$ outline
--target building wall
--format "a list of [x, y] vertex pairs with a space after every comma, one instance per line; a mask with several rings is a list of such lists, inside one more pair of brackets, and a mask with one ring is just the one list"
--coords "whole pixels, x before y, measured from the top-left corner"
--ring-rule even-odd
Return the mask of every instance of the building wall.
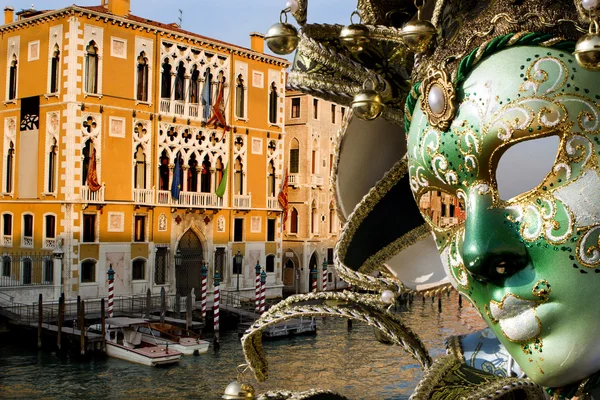
[[[185, 276], [176, 273], [175, 254], [187, 232], [194, 232], [194, 246], [202, 257], [187, 262], [196, 286], [197, 271], [205, 261], [209, 269], [209, 290], [212, 290], [215, 268], [220, 269], [223, 290], [233, 289], [232, 257], [239, 247], [245, 257], [239, 287], [251, 298], [254, 294], [254, 266], [257, 260], [264, 269], [267, 255], [275, 255], [274, 271], [267, 274], [268, 296], [281, 296], [282, 276], [281, 226], [279, 221], [274, 242], [267, 242], [267, 220], [278, 216], [280, 211], [274, 196], [267, 192], [267, 167], [272, 161], [276, 172], [276, 188], [282, 183], [285, 128], [283, 123], [284, 81], [287, 61], [249, 49], [186, 33], [174, 27], [131, 16], [108, 15], [103, 7], [72, 7], [39, 14], [1, 26], [0, 54], [12, 54], [0, 59], [0, 66], [7, 75], [0, 75], [0, 95], [6, 99], [4, 109], [0, 111], [0, 126], [4, 132], [0, 145], [1, 165], [0, 213], [12, 213], [13, 219], [11, 236], [0, 233], [0, 255], [12, 259], [10, 275], [18, 273], [16, 266], [27, 251], [49, 258], [62, 253], [60, 276], [52, 284], [69, 297], [80, 295], [87, 298], [107, 296], [106, 272], [110, 264], [116, 270], [116, 295], [142, 294], [148, 289], [157, 294], [163, 286], [172, 294]], [[200, 100], [205, 77], [199, 75], [197, 101], [192, 101], [193, 66], [214, 71], [211, 89], [213, 102], [218, 96], [218, 71], [225, 77], [223, 111], [228, 128], [207, 123]], [[26, 97], [39, 97], [37, 149], [21, 149], [21, 109]], [[211, 178], [210, 189], [204, 193], [187, 186], [187, 163], [195, 155], [198, 162], [197, 174], [202, 174], [202, 162], [206, 156], [212, 164], [204, 169]], [[165, 57], [172, 67], [170, 87], [173, 94], [180, 60], [185, 68], [183, 101], [163, 96], [161, 92]], [[92, 143], [96, 153], [96, 169], [101, 189], [93, 193], [85, 178], [91, 156], [84, 151], [87, 140]], [[147, 100], [137, 100], [138, 59], [143, 51], [148, 67]], [[95, 43], [98, 62], [96, 91], [86, 86], [90, 69], [87, 48]], [[171, 190], [177, 154], [184, 160], [180, 199], [172, 199]], [[235, 109], [237, 72], [244, 72], [245, 115], [239, 117]], [[49, 151], [55, 139], [57, 144], [56, 184], [54, 190], [48, 191]], [[18, 57], [17, 92], [14, 100], [7, 100], [10, 75], [10, 60], [13, 53]], [[162, 253], [167, 248], [167, 279], [163, 285], [155, 281], [157, 255]], [[55, 44], [60, 50], [58, 91], [50, 93], [50, 80]], [[215, 196], [220, 172], [215, 169], [218, 158], [228, 168], [226, 192], [222, 198]], [[22, 245], [23, 213], [33, 214], [33, 244]], [[43, 225], [44, 214], [56, 214], [55, 242], [45, 241]], [[276, 84], [278, 117], [274, 123], [269, 122], [269, 95], [272, 82]], [[234, 163], [239, 156], [243, 165], [243, 192], [236, 194]], [[26, 198], [19, 191], [23, 179], [35, 179], [37, 194]], [[84, 242], [84, 226], [89, 214], [95, 216], [93, 243]], [[82, 264], [88, 259], [96, 262], [92, 282], [83, 282]], [[14, 147], [12, 191], [6, 190], [10, 142]], [[142, 242], [135, 242], [135, 217], [146, 217]], [[234, 220], [244, 218], [243, 243], [234, 242]], [[133, 260], [145, 260], [143, 279], [133, 279]], [[168, 180], [165, 190], [161, 191], [161, 158], [163, 151]], [[223, 265], [215, 265], [215, 250], [223, 248]], [[35, 169], [21, 162], [21, 158], [38, 160]], [[136, 170], [139, 178], [146, 183], [135, 188]], [[11, 279], [11, 285], [24, 285], [22, 279]], [[137, 149], [142, 164], [136, 168]]]
[[[330, 179], [335, 143], [345, 111], [344, 107], [296, 91], [288, 91], [286, 98], [286, 127], [285, 150], [286, 167], [290, 170], [289, 181], [289, 203], [288, 218], [283, 240], [283, 265], [293, 265], [293, 269], [284, 269], [284, 283], [291, 292], [308, 292], [311, 285], [311, 267], [316, 264], [318, 272], [318, 290], [322, 290], [322, 264], [326, 260], [328, 279], [327, 289], [346, 286], [338, 278], [333, 267], [333, 249], [340, 233], [340, 223], [337, 217], [337, 208], [330, 183]], [[290, 150], [297, 139], [299, 154], [298, 172], [294, 174], [291, 164]], [[297, 233], [292, 233], [292, 209], [296, 209], [298, 213]], [[301, 108], [297, 112], [292, 104], [293, 99], [299, 99]], [[318, 106], [315, 114], [315, 99]]]

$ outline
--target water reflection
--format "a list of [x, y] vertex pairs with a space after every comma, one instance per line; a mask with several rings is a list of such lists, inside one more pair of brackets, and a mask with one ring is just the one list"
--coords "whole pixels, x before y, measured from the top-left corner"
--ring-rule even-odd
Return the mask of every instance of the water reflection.
[[[227, 384], [236, 377], [235, 367], [244, 361], [237, 333], [221, 335], [221, 349], [196, 357], [183, 357], [179, 365], [163, 368], [149, 368], [114, 359], [79, 362], [44, 352], [24, 350], [1, 340], [0, 349], [0, 398], [47, 399], [152, 399], [156, 398], [191, 399], [218, 399]], [[315, 387], [331, 389], [354, 399], [405, 399], [411, 394], [421, 376], [421, 371], [417, 363], [400, 348], [376, 342], [371, 327], [356, 323], [349, 332], [345, 320], [330, 318], [318, 321], [317, 336], [298, 337], [263, 343], [270, 369], [269, 380], [260, 384], [250, 381], [258, 392], [280, 389], [305, 390]], [[439, 314], [437, 301], [417, 299], [409, 310], [398, 311], [410, 327], [419, 334], [434, 358], [444, 353], [444, 338], [482, 328], [483, 324], [476, 311], [470, 307], [458, 308], [457, 294], [453, 293], [449, 299], [443, 294], [443, 312]]]

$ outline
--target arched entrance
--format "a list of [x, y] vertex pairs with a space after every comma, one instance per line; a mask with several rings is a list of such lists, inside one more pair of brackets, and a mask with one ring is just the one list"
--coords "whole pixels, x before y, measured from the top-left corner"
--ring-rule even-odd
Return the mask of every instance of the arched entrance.
[[308, 292], [312, 291], [313, 278], [312, 271], [315, 269], [319, 270], [318, 269], [318, 264], [317, 253], [315, 250], [311, 256], [309, 263], [309, 283]]
[[176, 267], [176, 285], [177, 293], [186, 297], [193, 287], [197, 296], [201, 295], [201, 272], [202, 264], [204, 260], [202, 244], [200, 238], [190, 229], [184, 234], [179, 243], [178, 248], [182, 258], [180, 266]]

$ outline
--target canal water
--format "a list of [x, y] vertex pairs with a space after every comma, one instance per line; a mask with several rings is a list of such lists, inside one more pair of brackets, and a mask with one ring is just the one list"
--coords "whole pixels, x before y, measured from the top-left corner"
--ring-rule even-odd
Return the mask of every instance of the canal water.
[[[241, 346], [236, 332], [221, 334], [221, 347], [217, 352], [211, 347], [206, 355], [184, 357], [178, 365], [164, 368], [152, 368], [114, 359], [83, 361], [60, 357], [55, 354], [16, 346], [0, 335], [0, 398], [19, 399], [219, 399], [228, 383], [236, 378], [236, 366], [244, 362]], [[263, 343], [270, 369], [269, 380], [258, 385], [249, 374], [248, 379], [258, 392], [280, 389], [303, 391], [315, 387], [331, 389], [352, 399], [407, 399], [422, 375], [418, 364], [398, 347], [383, 344], [374, 340], [373, 328], [355, 322], [349, 331], [345, 319], [328, 318], [318, 320], [318, 335], [287, 338]], [[420, 335], [434, 358], [444, 353], [444, 339], [449, 336], [470, 332], [484, 327], [476, 311], [464, 302], [462, 308], [458, 306], [457, 293], [450, 296], [443, 295], [443, 311], [439, 313], [437, 301], [416, 299], [411, 306], [397, 311], [409, 326]]]

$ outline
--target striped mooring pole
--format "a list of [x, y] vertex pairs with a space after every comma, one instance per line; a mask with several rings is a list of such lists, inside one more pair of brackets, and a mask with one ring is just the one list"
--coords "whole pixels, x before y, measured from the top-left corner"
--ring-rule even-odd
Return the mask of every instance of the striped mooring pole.
[[112, 267], [112, 264], [109, 264], [109, 270], [107, 271], [109, 288], [108, 289], [109, 293], [108, 294], [108, 316], [109, 318], [113, 318], [114, 295], [114, 278], [115, 272]]
[[327, 262], [324, 258], [322, 265], [322, 291], [326, 291], [328, 289], [327, 286]]
[[255, 266], [255, 271], [256, 275], [255, 280], [255, 310], [256, 312], [260, 312], [260, 302], [262, 290], [261, 279], [261, 270], [260, 272], [261, 267], [257, 259], [257, 262]]
[[219, 321], [220, 299], [220, 283], [221, 277], [219, 272], [215, 270], [214, 281], [214, 302], [213, 306], [214, 316], [214, 327], [215, 343], [219, 343], [219, 332], [220, 328]]
[[317, 284], [318, 274], [316, 265], [312, 271], [311, 270], [312, 280], [312, 292], [316, 293], [317, 291]]
[[201, 274], [202, 278], [201, 285], [201, 309], [202, 317], [203, 321], [206, 317], [207, 305], [207, 281], [208, 269], [206, 265], [206, 263], [204, 263], [201, 269]]
[[266, 287], [266, 281], [267, 275], [264, 269], [260, 275], [261, 290], [260, 301], [260, 306], [259, 313], [262, 314], [265, 312], [265, 307]]

